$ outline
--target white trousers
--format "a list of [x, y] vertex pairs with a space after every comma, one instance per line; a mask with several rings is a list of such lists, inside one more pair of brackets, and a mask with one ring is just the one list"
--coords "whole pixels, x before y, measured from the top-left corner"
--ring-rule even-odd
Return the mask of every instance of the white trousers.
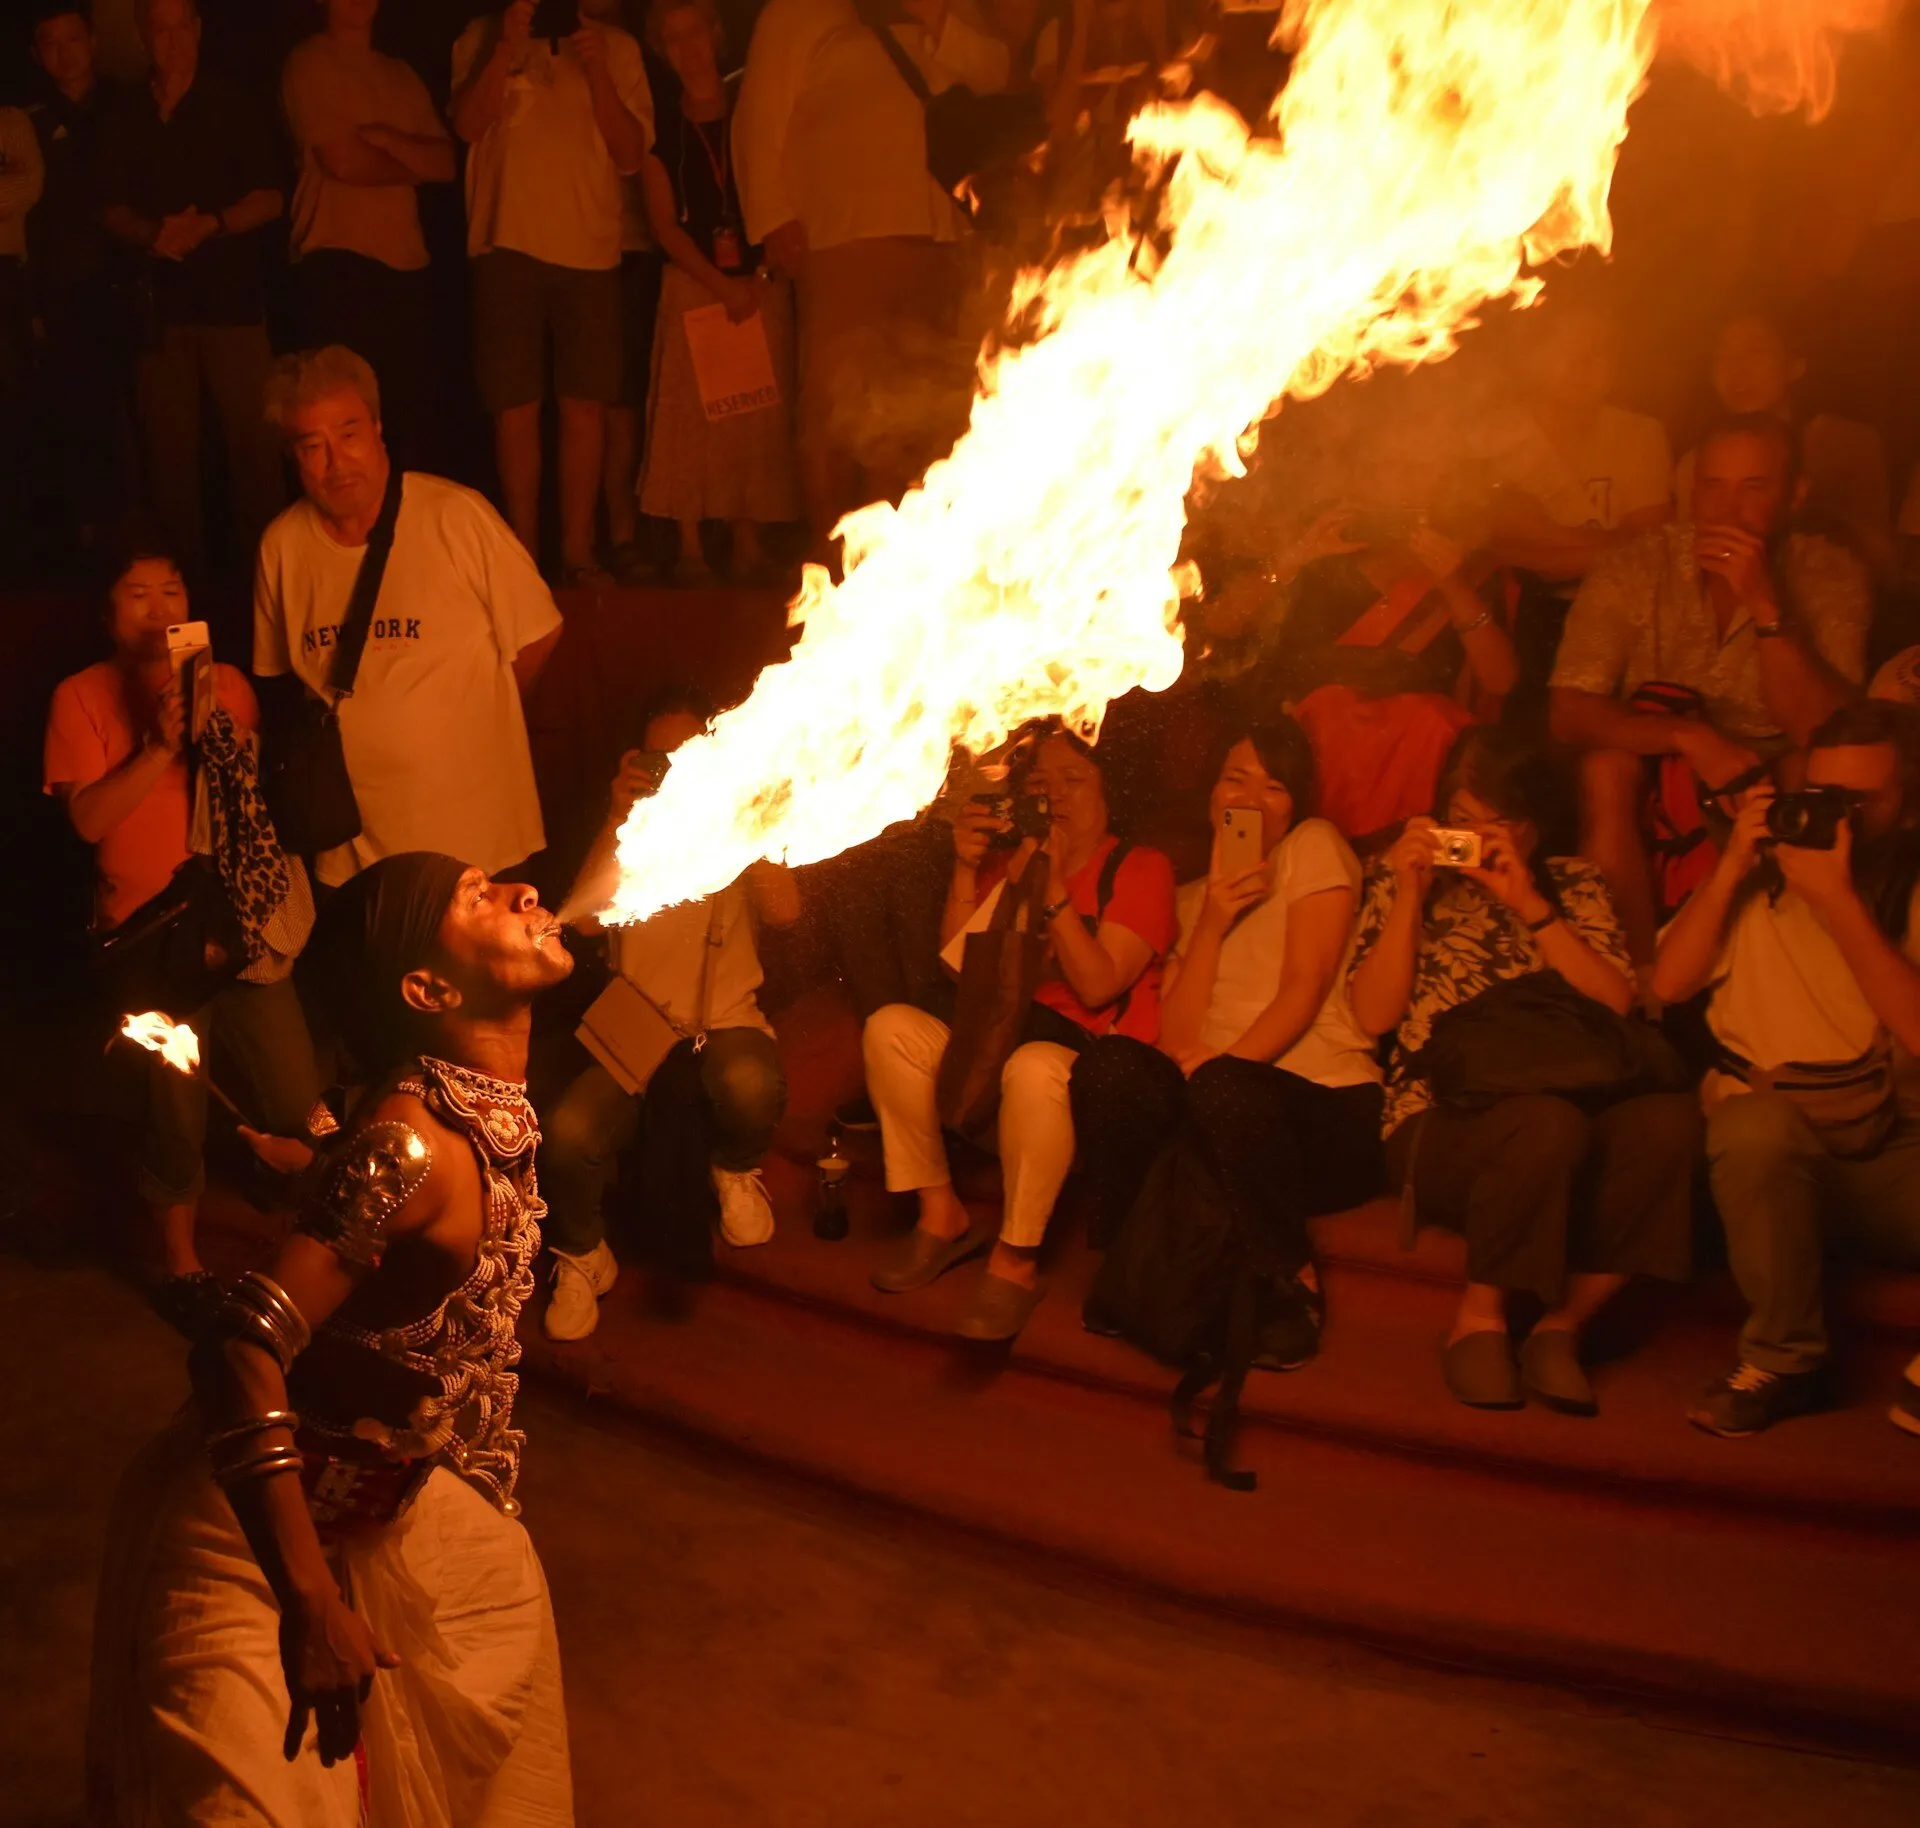
[[573, 1817], [566, 1726], [553, 1621], [543, 1574], [525, 1531], [449, 1470], [435, 1469], [405, 1516], [373, 1537], [355, 1539], [339, 1553], [339, 1574], [378, 1643], [400, 1656], [400, 1668], [378, 1673], [361, 1716], [365, 1795], [359, 1760], [321, 1767], [314, 1725], [293, 1762], [281, 1755], [289, 1703], [278, 1651], [278, 1608], [225, 1498], [208, 1476], [199, 1425], [183, 1417], [143, 1451], [121, 1486], [109, 1532], [96, 1624], [87, 1760], [91, 1828], [571, 1828]]
[[[1038, 1247], [1076, 1152], [1067, 1085], [1077, 1054], [1055, 1042], [1033, 1041], [1015, 1048], [1003, 1070], [997, 1137], [1005, 1190], [1001, 1240], [1012, 1247]], [[887, 1188], [897, 1192], [949, 1185], [951, 1176], [936, 1106], [935, 1083], [951, 1031], [947, 1025], [916, 1007], [896, 1003], [873, 1012], [862, 1033], [868, 1092], [881, 1122]]]

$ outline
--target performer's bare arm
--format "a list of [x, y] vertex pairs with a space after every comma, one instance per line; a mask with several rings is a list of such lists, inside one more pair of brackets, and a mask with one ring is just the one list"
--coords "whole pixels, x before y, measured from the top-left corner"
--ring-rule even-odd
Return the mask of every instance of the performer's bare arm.
[[[195, 1351], [194, 1384], [209, 1425], [209, 1450], [216, 1472], [281, 1610], [281, 1653], [292, 1703], [284, 1747], [288, 1759], [297, 1755], [310, 1714], [317, 1722], [323, 1763], [349, 1757], [359, 1736], [358, 1713], [377, 1670], [397, 1665], [344, 1599], [306, 1504], [294, 1445], [286, 1373], [310, 1334], [363, 1285], [377, 1306], [385, 1286], [394, 1285], [395, 1312], [417, 1312], [460, 1283], [471, 1270], [480, 1233], [482, 1189], [472, 1151], [433, 1120], [415, 1097], [396, 1093], [384, 1098], [322, 1176], [317, 1200], [261, 1278], [243, 1279], [226, 1310], [233, 1324]], [[372, 1160], [376, 1137], [382, 1154], [370, 1179], [401, 1199], [351, 1198], [352, 1173]]]

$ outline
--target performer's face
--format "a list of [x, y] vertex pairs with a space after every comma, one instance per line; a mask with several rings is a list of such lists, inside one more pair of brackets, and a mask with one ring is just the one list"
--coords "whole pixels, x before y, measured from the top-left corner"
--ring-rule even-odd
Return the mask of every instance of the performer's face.
[[525, 1000], [569, 975], [574, 965], [554, 916], [540, 906], [537, 891], [525, 884], [492, 882], [478, 867], [464, 873], [439, 928], [440, 974], [460, 992], [463, 1004], [482, 1007]]

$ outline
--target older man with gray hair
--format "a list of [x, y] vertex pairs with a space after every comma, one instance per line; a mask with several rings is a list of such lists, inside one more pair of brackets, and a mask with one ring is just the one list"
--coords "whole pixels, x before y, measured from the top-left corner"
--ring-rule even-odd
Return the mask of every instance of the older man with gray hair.
[[[443, 478], [393, 468], [382, 436], [378, 383], [364, 359], [338, 345], [281, 358], [268, 382], [266, 410], [298, 469], [304, 498], [272, 521], [261, 542], [255, 583], [254, 673], [333, 707], [361, 830], [314, 860], [317, 882], [336, 887], [383, 855], [424, 849], [453, 853], [498, 876], [545, 845], [521, 700], [560, 636], [560, 613], [525, 548], [482, 495]], [[378, 586], [359, 618], [349, 616], [362, 567], [379, 564]]]

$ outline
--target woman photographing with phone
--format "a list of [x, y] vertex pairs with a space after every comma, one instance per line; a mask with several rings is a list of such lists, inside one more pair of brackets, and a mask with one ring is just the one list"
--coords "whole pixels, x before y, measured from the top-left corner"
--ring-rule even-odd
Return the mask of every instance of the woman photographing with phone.
[[[194, 794], [187, 759], [194, 742], [182, 679], [170, 658], [168, 629], [186, 623], [191, 613], [176, 554], [167, 538], [150, 529], [131, 534], [110, 564], [106, 619], [113, 655], [62, 681], [53, 694], [45, 737], [44, 791], [62, 800], [76, 833], [93, 847], [96, 876], [93, 926], [97, 936], [118, 930], [168, 889], [189, 857]], [[304, 1015], [289, 973], [312, 914], [303, 874], [297, 883], [298, 920], [289, 928], [275, 905], [245, 969], [201, 1007], [164, 1012], [192, 1026], [204, 1048], [218, 1040], [245, 1073], [247, 1104], [265, 1134], [243, 1132], [270, 1157], [304, 1134], [306, 1116], [322, 1091]], [[156, 1279], [155, 1304], [172, 1320], [190, 1314], [197, 1290], [212, 1282], [198, 1258], [195, 1236], [207, 1110], [205, 1083], [149, 1056], [146, 1065], [146, 1111], [139, 1153], [139, 1191], [150, 1216], [140, 1267]], [[213, 701], [198, 766], [207, 773], [209, 747], [231, 756], [252, 746], [259, 713], [246, 677], [227, 664], [212, 667]], [[268, 825], [264, 841], [244, 846], [249, 870], [284, 864]]]
[[1362, 1203], [1380, 1187], [1380, 1066], [1347, 1005], [1343, 968], [1354, 932], [1362, 870], [1333, 825], [1315, 816], [1313, 755], [1302, 728], [1282, 715], [1252, 725], [1227, 748], [1209, 802], [1215, 837], [1210, 874], [1177, 892], [1178, 937], [1163, 974], [1159, 1052], [1118, 1039], [1098, 1042], [1077, 1065], [1071, 1092], [1096, 1199], [1113, 1224], [1129, 1213], [1150, 1166], [1183, 1122], [1189, 1124], [1224, 1194], [1278, 1251], [1276, 1283], [1255, 1363], [1272, 1369], [1296, 1369], [1316, 1353], [1324, 1310], [1307, 1228], [1308, 1218]]
[[[1527, 1393], [1562, 1413], [1590, 1415], [1598, 1408], [1578, 1357], [1582, 1329], [1636, 1273], [1682, 1281], [1689, 1271], [1691, 1169], [1699, 1135], [1698, 1106], [1689, 1092], [1626, 1096], [1593, 1115], [1569, 1099], [1546, 1092], [1500, 1097], [1480, 1108], [1441, 1107], [1413, 1063], [1441, 1018], [1508, 980], [1548, 971], [1617, 1017], [1631, 1009], [1633, 982], [1623, 934], [1597, 867], [1583, 858], [1542, 856], [1543, 836], [1554, 824], [1548, 764], [1522, 740], [1502, 728], [1464, 732], [1442, 771], [1436, 805], [1448, 831], [1471, 831], [1481, 839], [1479, 867], [1442, 867], [1442, 826], [1418, 817], [1369, 872], [1350, 980], [1353, 1013], [1365, 1033], [1395, 1038], [1383, 1114], [1390, 1182], [1409, 1186], [1420, 1216], [1465, 1234], [1469, 1278], [1444, 1351], [1446, 1384], [1461, 1402], [1480, 1407], [1517, 1409]], [[1508, 1301], [1531, 1295], [1543, 1308], [1516, 1360], [1509, 1333]]]

